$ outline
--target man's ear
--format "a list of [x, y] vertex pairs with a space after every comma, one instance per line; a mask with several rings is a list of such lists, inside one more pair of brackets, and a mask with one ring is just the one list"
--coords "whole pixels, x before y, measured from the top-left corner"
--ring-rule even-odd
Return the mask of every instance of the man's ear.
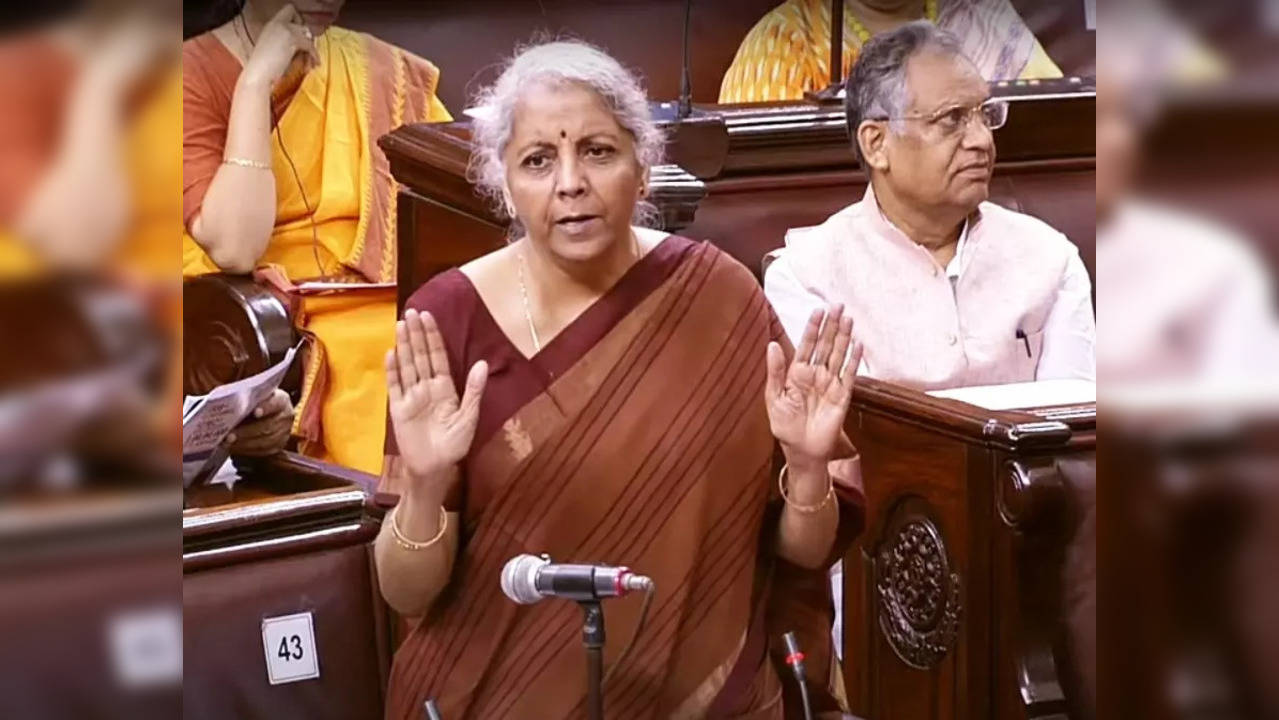
[[886, 124], [880, 121], [864, 120], [859, 125], [857, 129], [856, 138], [868, 169], [886, 170], [889, 165], [885, 146], [888, 138]]

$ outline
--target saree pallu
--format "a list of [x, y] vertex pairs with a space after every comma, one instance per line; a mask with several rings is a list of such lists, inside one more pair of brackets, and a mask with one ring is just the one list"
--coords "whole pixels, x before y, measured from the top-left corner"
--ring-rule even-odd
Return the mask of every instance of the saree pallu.
[[[419, 720], [425, 700], [434, 698], [445, 718], [570, 718], [585, 716], [584, 657], [580, 642], [581, 615], [574, 603], [550, 599], [532, 606], [517, 606], [502, 595], [498, 580], [505, 561], [521, 553], [547, 553], [557, 562], [622, 564], [655, 579], [656, 591], [646, 626], [621, 666], [613, 668], [638, 623], [643, 598], [635, 595], [606, 602], [605, 666], [614, 673], [605, 688], [606, 713], [613, 718], [783, 718], [782, 683], [767, 658], [768, 646], [786, 630], [811, 626], [803, 641], [814, 657], [814, 688], [825, 687], [830, 610], [824, 570], [802, 571], [773, 557], [780, 503], [775, 492], [776, 454], [764, 403], [766, 344], [783, 336], [757, 282], [744, 267], [710, 245], [669, 237], [664, 243], [683, 243], [669, 273], [563, 370], [548, 370], [545, 385], [505, 418], [485, 419], [464, 467], [460, 506], [461, 546], [450, 584], [396, 653], [389, 686], [386, 717]], [[823, 601], [776, 615], [778, 586], [783, 573], [822, 594]], [[861, 524], [858, 498], [841, 493], [841, 535], [831, 556], [839, 555]], [[536, 364], [560, 339], [559, 335], [528, 363]], [[465, 377], [466, 367], [451, 367], [456, 377]]]
[[[341, 283], [381, 284], [387, 287], [341, 290], [320, 296], [291, 294], [297, 327], [308, 339], [302, 394], [293, 430], [306, 454], [375, 474], [382, 466], [384, 427], [362, 421], [385, 414], [386, 390], [381, 358], [394, 341], [396, 261], [395, 228], [397, 184], [390, 175], [388, 161], [376, 143], [378, 138], [403, 124], [451, 120], [434, 94], [439, 73], [431, 63], [365, 34], [331, 26], [316, 42], [321, 64], [305, 75], [279, 120], [271, 151], [277, 198], [276, 225], [260, 264], [259, 275], [289, 293], [296, 281], [318, 278]], [[195, 275], [219, 270], [189, 235], [184, 233], [183, 274]]]

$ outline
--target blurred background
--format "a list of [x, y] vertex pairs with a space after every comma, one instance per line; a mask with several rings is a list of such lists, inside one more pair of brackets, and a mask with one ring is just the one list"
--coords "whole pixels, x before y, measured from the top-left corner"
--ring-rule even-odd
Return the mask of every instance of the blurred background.
[[1098, 457], [1098, 546], [1097, 677], [1100, 707], [1106, 716], [1165, 718], [1279, 718], [1279, 343], [1276, 331], [1276, 277], [1279, 261], [1279, 3], [1264, 0], [1099, 2], [1098, 6], [1097, 200], [1098, 206], [1097, 281], [1099, 400], [1104, 408]]
[[0, 571], [0, 716], [11, 718], [168, 718], [180, 716], [182, 651], [178, 454], [179, 355], [181, 304], [178, 246], [181, 109], [179, 52], [181, 9], [173, 2], [99, 2], [20, 3], [8, 8], [0, 48], [0, 216]]

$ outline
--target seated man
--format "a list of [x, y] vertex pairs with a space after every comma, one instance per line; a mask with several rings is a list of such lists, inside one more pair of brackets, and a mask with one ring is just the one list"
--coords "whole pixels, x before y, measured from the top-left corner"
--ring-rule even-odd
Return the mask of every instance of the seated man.
[[[924, 19], [957, 36], [968, 58], [974, 62], [983, 77], [989, 81], [1059, 78], [1062, 74], [1008, 0], [845, 0], [841, 78], [847, 76], [849, 67], [872, 35], [893, 30], [908, 22]], [[719, 103], [761, 102], [802, 99], [805, 92], [823, 90], [830, 80], [831, 17], [829, 0], [787, 0], [760, 19], [743, 40], [721, 84]]]
[[183, 270], [186, 275], [223, 271], [237, 273], [259, 272], [286, 291], [305, 280], [325, 280], [341, 290], [293, 294], [296, 320], [308, 340], [302, 393], [293, 430], [306, 454], [371, 473], [381, 472], [385, 424], [367, 419], [384, 417], [387, 398], [381, 371], [381, 354], [391, 346], [395, 321], [395, 185], [377, 139], [402, 124], [452, 119], [435, 95], [439, 71], [429, 62], [365, 34], [333, 27], [342, 0], [248, 0], [229, 22], [185, 42], [183, 52]]
[[992, 130], [1004, 124], [1007, 103], [989, 100], [989, 88], [954, 37], [920, 21], [878, 37], [868, 43], [847, 81], [846, 113], [857, 156], [871, 179], [863, 200], [839, 211], [817, 227], [792, 229], [765, 277], [765, 291], [789, 336], [798, 338], [813, 308], [843, 302], [854, 318], [857, 336], [865, 348], [860, 373], [925, 390], [1059, 378], [1095, 379], [1095, 329], [1089, 278], [1074, 244], [1040, 220], [985, 202], [995, 155]]
[[[1095, 379], [1095, 326], [1088, 275], [1074, 244], [1040, 220], [986, 202], [995, 153], [992, 131], [1006, 121], [1007, 104], [990, 100], [988, 86], [953, 36], [919, 21], [874, 38], [865, 47], [847, 82], [846, 114], [855, 152], [871, 181], [862, 200], [838, 212], [819, 226], [792, 230], [765, 275], [765, 293], [792, 342], [798, 340], [813, 309], [841, 302], [854, 319], [854, 333], [864, 348], [858, 373], [925, 390], [1060, 378]], [[837, 614], [833, 633], [837, 650], [842, 648], [840, 605], [842, 573], [838, 565], [832, 574]]]

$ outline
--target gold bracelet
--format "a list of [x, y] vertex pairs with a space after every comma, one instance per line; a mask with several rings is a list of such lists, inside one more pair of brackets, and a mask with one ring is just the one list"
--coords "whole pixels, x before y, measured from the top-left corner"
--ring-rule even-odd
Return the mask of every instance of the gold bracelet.
[[828, 476], [828, 490], [821, 502], [814, 505], [805, 506], [796, 504], [791, 501], [787, 494], [784, 480], [788, 470], [788, 464], [784, 464], [778, 476], [778, 485], [781, 496], [786, 504], [801, 514], [812, 514], [821, 510], [829, 504], [835, 496], [833, 477]]
[[268, 162], [264, 162], [242, 158], [234, 157], [229, 157], [223, 159], [223, 164], [244, 167], [267, 170], [272, 170], [272, 165]]
[[435, 537], [425, 542], [415, 542], [405, 537], [398, 527], [397, 518], [398, 506], [393, 510], [389, 519], [393, 538], [398, 546], [406, 550], [413, 551], [423, 550], [437, 543], [444, 535], [448, 525], [447, 513], [441, 504], [440, 511], [439, 529]]

